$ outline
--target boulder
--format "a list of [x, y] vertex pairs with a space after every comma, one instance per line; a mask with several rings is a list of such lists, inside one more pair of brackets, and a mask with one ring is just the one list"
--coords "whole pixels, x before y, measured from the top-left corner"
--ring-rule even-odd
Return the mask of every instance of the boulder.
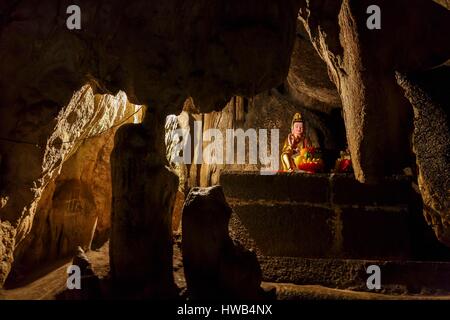
[[256, 299], [261, 298], [261, 271], [255, 253], [247, 250], [238, 243], [233, 242], [228, 233], [228, 225], [231, 214], [231, 210], [226, 201], [221, 186], [214, 186], [206, 188], [192, 188], [187, 197], [183, 208], [182, 225], [182, 252], [189, 297], [196, 299], [218, 299], [223, 298], [246, 299]]
[[99, 277], [96, 275], [92, 265], [89, 259], [82, 248], [78, 247], [75, 255], [72, 261], [72, 265], [80, 267], [80, 273], [81, 277], [80, 281], [81, 287], [80, 289], [67, 289], [61, 293], [58, 297], [58, 299], [69, 300], [80, 300], [101, 299], [101, 286]]

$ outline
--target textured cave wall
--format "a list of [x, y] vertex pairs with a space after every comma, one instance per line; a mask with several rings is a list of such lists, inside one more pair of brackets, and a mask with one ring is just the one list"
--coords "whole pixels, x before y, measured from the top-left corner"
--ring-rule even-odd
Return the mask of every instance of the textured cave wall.
[[312, 111], [317, 111], [325, 113], [329, 113], [336, 108], [342, 108], [341, 99], [335, 85], [330, 79], [326, 64], [321, 58], [310, 40], [310, 38], [301, 20], [297, 19], [297, 24], [296, 39], [291, 58], [291, 62], [288, 75], [282, 89], [284, 95], [292, 101], [297, 101]]
[[414, 122], [413, 149], [416, 155], [417, 166], [419, 171], [418, 182], [424, 204], [423, 210], [426, 221], [433, 229], [438, 239], [443, 243], [450, 247], [450, 124], [450, 65], [443, 66], [423, 72], [406, 75], [398, 73], [397, 77], [399, 84], [405, 91], [405, 95], [410, 101], [414, 111]]
[[[15, 180], [15, 174], [10, 177], [15, 183], [5, 184], [8, 194], [8, 200], [1, 214], [13, 214], [15, 209], [24, 212], [24, 219], [17, 221], [18, 229], [23, 235], [14, 244], [4, 250], [14, 251], [14, 278], [19, 279], [23, 273], [28, 273], [40, 265], [71, 255], [78, 245], [89, 248], [95, 232], [99, 241], [105, 240], [110, 227], [111, 185], [109, 158], [113, 145], [113, 138], [119, 124], [135, 120], [133, 114], [137, 106], [129, 104], [123, 91], [116, 96], [95, 94], [90, 86], [85, 86], [76, 93], [67, 107], [63, 108], [56, 118], [55, 125], [47, 143], [42, 145], [41, 152], [33, 158], [23, 150], [29, 145], [18, 143], [11, 144], [5, 159], [11, 173], [22, 172], [27, 179], [36, 178], [25, 173], [36, 172], [40, 175], [33, 182], [36, 187], [27, 202], [18, 196], [25, 188], [21, 183], [28, 183]], [[30, 122], [25, 122], [19, 127], [23, 130], [43, 134], [43, 128]], [[35, 137], [28, 136], [30, 142]]]
[[[445, 156], [448, 143], [443, 141], [448, 134], [443, 114], [436, 105], [434, 98], [428, 98], [421, 87], [408, 78], [401, 83], [407, 94], [398, 86], [395, 77], [396, 70], [403, 74], [416, 74], [438, 66], [450, 58], [450, 15], [448, 1], [429, 1], [425, 0], [407, 1], [328, 1], [303, 2], [299, 15], [319, 55], [327, 64], [329, 75], [335, 84], [342, 99], [344, 118], [356, 176], [361, 181], [376, 181], [379, 176], [389, 174], [407, 166], [414, 167], [416, 161], [419, 172], [418, 181], [424, 204], [425, 219], [433, 228], [438, 239], [448, 245], [448, 181]], [[369, 31], [365, 25], [365, 10], [369, 4], [379, 5], [382, 11], [382, 30]], [[448, 88], [442, 89], [445, 80], [428, 79], [427, 90], [445, 92]], [[441, 119], [432, 124], [429, 119]], [[415, 158], [409, 155], [413, 149]]]
[[[0, 137], [12, 140], [31, 140], [31, 144], [18, 146], [2, 140], [0, 147], [1, 158], [1, 244], [0, 285], [9, 273], [13, 248], [29, 234], [36, 211], [37, 198], [74, 148], [62, 143], [68, 136], [58, 137], [55, 129], [60, 111], [68, 106], [73, 94], [87, 83], [94, 83], [98, 93], [114, 93], [124, 90], [132, 103], [149, 105], [158, 115], [155, 121], [162, 122], [166, 114], [178, 114], [186, 97], [193, 96], [202, 113], [221, 109], [233, 95], [252, 95], [279, 85], [287, 73], [294, 39], [299, 0], [290, 0], [279, 3], [268, 0], [233, 1], [217, 0], [148, 2], [143, 0], [127, 2], [121, 0], [96, 2], [81, 0], [76, 3], [82, 8], [82, 30], [69, 31], [66, 27], [66, 9], [72, 2], [63, 0], [55, 4], [53, 0], [35, 1], [19, 1], [7, 0], [0, 4], [1, 19], [0, 28]], [[125, 186], [124, 193], [134, 193], [137, 184]], [[141, 125], [150, 130], [155, 124], [150, 122]], [[30, 169], [17, 164], [30, 162]], [[27, 120], [35, 127], [30, 131]], [[165, 224], [168, 219], [162, 218], [160, 223]], [[156, 126], [163, 130], [163, 123]], [[48, 141], [49, 150], [44, 152]], [[164, 199], [155, 200], [156, 205]], [[36, 147], [35, 140], [42, 148]], [[79, 93], [82, 100], [86, 96]]]
[[[303, 2], [299, 13], [312, 42], [321, 57], [327, 64], [330, 76], [337, 88], [342, 100], [347, 136], [357, 179], [366, 182], [376, 181], [378, 177], [400, 171], [411, 162], [411, 146], [409, 142], [412, 129], [412, 113], [409, 104], [396, 84], [395, 71], [415, 71], [439, 65], [450, 57], [450, 12], [444, 8], [429, 0], [370, 1], [332, 0]], [[366, 26], [366, 8], [374, 3], [382, 8], [382, 30], [369, 30]]]
[[89, 76], [101, 81], [111, 91], [124, 90], [133, 103], [161, 102], [155, 106], [167, 109], [169, 101], [176, 109], [189, 96], [193, 96], [198, 106], [203, 108], [223, 106], [233, 94], [251, 95], [278, 84], [281, 77], [287, 73], [295, 29], [295, 19], [300, 1], [289, 0], [279, 3], [271, 1], [250, 0], [245, 2], [234, 0], [202, 0], [151, 2], [142, 0], [130, 2], [121, 0], [96, 2], [81, 0], [77, 2], [82, 12], [82, 30], [69, 31], [66, 27], [66, 9], [72, 2], [64, 0], [55, 5], [54, 0], [17, 2], [9, 0], [2, 4], [2, 47], [9, 49], [2, 52], [2, 77], [0, 84], [6, 100], [12, 101], [19, 97], [24, 97], [27, 103], [45, 97], [64, 105], [68, 102], [74, 89], [81, 86]]
[[[94, 120], [88, 117], [72, 123], [72, 117], [58, 118], [62, 110], [70, 110], [72, 96], [82, 104], [89, 105], [82, 85], [91, 83], [97, 93], [125, 91], [131, 102], [151, 106], [153, 116], [141, 125], [124, 128], [117, 140], [122, 143], [115, 152], [117, 199], [112, 209], [119, 224], [115, 252], [122, 246], [120, 221], [133, 210], [125, 205], [128, 195], [136, 195], [131, 201], [149, 201], [130, 227], [145, 226], [148, 232], [159, 226], [163, 232], [154, 232], [165, 240], [152, 248], [152, 258], [160, 250], [169, 253], [170, 213], [161, 206], [172, 207], [174, 201], [172, 183], [167, 192], [158, 193], [164, 183], [148, 186], [143, 179], [149, 176], [166, 177], [173, 182], [173, 176], [165, 169], [164, 120], [167, 114], [179, 114], [184, 101], [192, 96], [199, 114], [221, 110], [233, 96], [254, 96], [261, 92], [277, 87], [277, 94], [297, 108], [328, 114], [339, 108], [340, 102], [315, 57], [296, 73], [290, 60], [296, 34], [298, 9], [308, 35], [337, 89], [342, 105], [347, 134], [358, 180], [370, 182], [381, 176], [397, 171], [410, 162], [409, 138], [412, 128], [412, 114], [409, 102], [396, 82], [394, 71], [414, 71], [436, 66], [449, 58], [449, 12], [431, 0], [366, 1], [338, 0], [288, 0], [281, 2], [269, 0], [202, 0], [194, 1], [170, 0], [161, 2], [141, 0], [126, 2], [122, 0], [78, 1], [82, 11], [82, 30], [72, 31], [66, 29], [66, 9], [72, 2], [64, 0], [21, 1], [6, 0], [0, 3], [0, 136], [4, 138], [0, 144], [0, 285], [4, 282], [13, 259], [13, 249], [30, 233], [40, 197], [45, 187], [60, 171], [62, 166], [76, 148], [69, 144], [61, 144], [72, 135], [58, 135], [73, 129], [84, 135]], [[365, 10], [369, 4], [378, 4], [384, 8], [382, 31], [369, 32], [365, 27]], [[127, 173], [141, 163], [132, 161], [137, 155], [145, 155], [152, 164], [151, 169], [135, 176], [135, 183], [126, 182]], [[217, 113], [205, 117], [207, 125], [215, 126], [241, 117], [227, 119]], [[309, 70], [320, 70], [320, 79], [309, 79], [297, 75]], [[317, 132], [328, 122], [311, 112]], [[152, 276], [155, 280], [160, 272], [170, 282], [163, 270], [171, 264], [168, 258]], [[204, 181], [213, 180], [218, 170], [207, 167]], [[127, 257], [118, 255], [115, 261], [118, 267], [129, 264]], [[78, 175], [79, 169], [68, 170], [67, 180]], [[74, 194], [83, 188], [80, 184], [68, 187]], [[152, 216], [157, 223], [153, 226], [144, 219]], [[30, 141], [30, 144], [13, 144], [14, 140]], [[55, 189], [65, 185], [63, 176], [59, 184], [55, 183]], [[156, 198], [147, 199], [148, 192], [156, 192]], [[152, 263], [147, 257], [139, 257], [147, 264]], [[313, 52], [305, 46], [303, 52]]]
[[448, 0], [432, 0], [439, 4], [445, 7], [450, 10], [450, 1]]

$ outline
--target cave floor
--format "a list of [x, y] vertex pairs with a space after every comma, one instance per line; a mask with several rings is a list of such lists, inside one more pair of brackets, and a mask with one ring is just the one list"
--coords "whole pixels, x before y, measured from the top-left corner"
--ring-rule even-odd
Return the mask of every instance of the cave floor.
[[[276, 296], [278, 300], [450, 300], [450, 295], [412, 295], [408, 294], [396, 295], [363, 292], [331, 288], [318, 285], [299, 285], [287, 283], [262, 282], [262, 289], [269, 290], [275, 288], [276, 292]], [[66, 271], [71, 262], [62, 263], [61, 261], [54, 265], [54, 269], [42, 276], [42, 271], [37, 275], [31, 275], [28, 283], [13, 289], [0, 290], [0, 300], [55, 300], [59, 294], [65, 290], [66, 286]], [[87, 255], [97, 275], [101, 278], [107, 277], [109, 270], [109, 243], [106, 243], [102, 248], [87, 252]], [[182, 263], [181, 252], [179, 247], [180, 243], [175, 240], [174, 249], [174, 276], [175, 282], [182, 292], [186, 290], [186, 285]]]

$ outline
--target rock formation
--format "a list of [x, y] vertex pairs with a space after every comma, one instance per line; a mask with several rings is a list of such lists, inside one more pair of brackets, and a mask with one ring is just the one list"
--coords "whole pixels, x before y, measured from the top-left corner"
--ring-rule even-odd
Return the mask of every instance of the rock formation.
[[442, 67], [409, 76], [398, 74], [397, 77], [400, 85], [405, 91], [405, 96], [409, 99], [414, 110], [414, 124], [413, 149], [416, 155], [417, 166], [419, 171], [418, 182], [424, 205], [424, 215], [427, 221], [432, 227], [438, 239], [450, 247], [450, 116], [450, 97], [448, 93], [450, 80], [450, 66], [442, 66]]
[[193, 188], [187, 198], [183, 210], [182, 222], [183, 226], [182, 243], [182, 250], [185, 274], [189, 295], [194, 299], [216, 299], [223, 298], [254, 299], [261, 298], [261, 271], [255, 253], [246, 250], [238, 243], [233, 243], [228, 234], [228, 225], [231, 214], [231, 209], [226, 202], [221, 186], [214, 186], [207, 188]]
[[[412, 114], [407, 101], [396, 84], [395, 71], [417, 71], [444, 63], [450, 56], [450, 11], [428, 0], [401, 0], [393, 2], [386, 0], [371, 1], [333, 0], [321, 0], [319, 1], [303, 1], [299, 15], [304, 24], [312, 42], [322, 59], [326, 62], [330, 77], [336, 86], [341, 97], [348, 141], [352, 157], [356, 178], [362, 182], [374, 182], [381, 176], [397, 172], [411, 163], [409, 139], [412, 129]], [[367, 16], [366, 8], [374, 3], [382, 8], [382, 26], [380, 30], [369, 30], [366, 25]]]
[[[166, 114], [179, 114], [182, 103], [191, 95], [202, 112], [220, 109], [231, 96], [238, 94], [251, 95], [278, 85], [288, 72], [290, 54], [294, 40], [298, 0], [291, 0], [280, 3], [265, 1], [182, 1], [176, 0], [157, 3], [145, 1], [124, 2], [119, 0], [94, 2], [83, 0], [78, 2], [82, 13], [82, 30], [69, 30], [66, 26], [67, 8], [72, 2], [64, 0], [55, 5], [51, 0], [32, 3], [8, 1], [1, 4], [0, 45], [3, 49], [0, 54], [0, 98], [1, 174], [1, 251], [0, 285], [6, 280], [13, 258], [13, 248], [29, 234], [35, 214], [37, 194], [49, 180], [40, 180], [42, 172], [52, 172], [63, 164], [63, 159], [51, 152], [62, 148], [67, 156], [73, 148], [63, 143], [66, 139], [58, 138], [54, 121], [62, 109], [70, 103], [73, 93], [87, 83], [95, 83], [97, 93], [115, 93], [122, 88], [130, 101], [137, 104], [145, 104], [156, 109], [162, 122]], [[43, 151], [36, 147], [36, 139], [40, 145], [50, 143], [51, 149], [45, 156], [55, 159], [46, 161], [43, 169], [26, 170], [13, 164], [28, 161], [40, 165]], [[26, 127], [23, 122], [28, 114], [39, 123], [32, 131], [23, 131]], [[30, 141], [32, 144], [16, 144], [17, 140]], [[80, 99], [86, 99], [81, 90], [78, 94]], [[138, 194], [139, 190], [129, 189], [130, 193]]]
[[101, 283], [99, 278], [96, 274], [90, 261], [81, 247], [78, 247], [75, 255], [72, 261], [72, 265], [80, 268], [80, 289], [67, 289], [61, 293], [58, 297], [59, 299], [68, 300], [78, 300], [101, 299]]
[[175, 295], [175, 290], [172, 271], [172, 213], [178, 182], [177, 176], [164, 165], [168, 162], [165, 157], [164, 134], [164, 123], [155, 114], [148, 111], [144, 120], [145, 125], [127, 125], [120, 128], [116, 135], [115, 144], [111, 158], [113, 194], [112, 215], [112, 224], [110, 248], [111, 275], [116, 284], [122, 288], [128, 288], [132, 290], [143, 289], [147, 290], [149, 297], [170, 297]]
[[24, 113], [15, 131], [11, 131], [9, 136], [20, 142], [2, 144], [3, 164], [5, 170], [2, 186], [3, 190], [2, 223], [4, 218], [12, 217], [19, 211], [21, 215], [12, 220], [16, 225], [17, 233], [3, 249], [10, 265], [13, 260], [12, 251], [15, 256], [14, 262], [15, 276], [18, 277], [43, 263], [72, 255], [78, 245], [89, 249], [96, 229], [99, 237], [105, 237], [110, 225], [110, 205], [111, 201], [109, 155], [113, 145], [113, 138], [118, 125], [134, 119], [129, 117], [139, 108], [127, 101], [126, 95], [122, 92], [115, 96], [95, 94], [95, 88], [87, 85], [75, 93], [70, 103], [55, 115], [49, 105], [45, 104], [36, 105]]

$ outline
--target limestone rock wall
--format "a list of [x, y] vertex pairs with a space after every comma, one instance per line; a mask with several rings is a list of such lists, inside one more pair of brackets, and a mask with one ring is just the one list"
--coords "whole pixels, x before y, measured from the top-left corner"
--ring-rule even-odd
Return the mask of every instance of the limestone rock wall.
[[[381, 176], [397, 172], [411, 162], [411, 147], [408, 143], [412, 130], [412, 113], [407, 101], [396, 84], [395, 70], [408, 71], [421, 70], [442, 64], [450, 57], [450, 12], [444, 8], [429, 0], [374, 1], [330, 0], [302, 2], [299, 15], [304, 24], [312, 42], [322, 59], [326, 62], [331, 79], [335, 84], [341, 97], [348, 140], [356, 176], [359, 181], [374, 182]], [[369, 30], [366, 26], [367, 15], [366, 8], [374, 3], [382, 9], [382, 30]]]
[[422, 235], [414, 230], [412, 221], [421, 214], [414, 206], [414, 194], [409, 177], [402, 176], [385, 178], [381, 185], [373, 186], [359, 183], [350, 174], [316, 174], [312, 175], [299, 173], [262, 176], [257, 172], [242, 172], [228, 171], [221, 176], [221, 183], [228, 201], [234, 212], [230, 226], [231, 232], [236, 238], [252, 248], [260, 254], [271, 256], [361, 259], [411, 259], [413, 250], [413, 241]]
[[418, 182], [424, 204], [424, 215], [427, 222], [433, 229], [438, 239], [449, 247], [450, 243], [450, 120], [450, 97], [449, 93], [450, 71], [450, 66], [443, 66], [426, 72], [407, 75], [398, 73], [397, 77], [400, 85], [405, 91], [405, 95], [411, 102], [414, 112], [414, 127], [413, 143], [419, 175]]
[[330, 113], [333, 109], [342, 108], [342, 104], [339, 94], [335, 85], [330, 79], [326, 65], [316, 50], [310, 39], [305, 27], [300, 19], [297, 19], [297, 26], [296, 39], [291, 58], [291, 62], [288, 75], [284, 84], [283, 94], [289, 96], [291, 100], [297, 100], [308, 109], [325, 113]]
[[[11, 264], [14, 258], [14, 276], [19, 277], [22, 272], [29, 272], [40, 264], [73, 254], [78, 245], [89, 248], [95, 232], [100, 242], [106, 239], [105, 233], [109, 232], [111, 197], [109, 155], [113, 146], [113, 137], [118, 125], [135, 119], [131, 116], [138, 108], [127, 101], [126, 95], [122, 92], [115, 96], [96, 94], [91, 86], [87, 85], [74, 94], [70, 103], [53, 119], [39, 118], [40, 113], [38, 107], [25, 113], [23, 122], [17, 127], [21, 130], [10, 132], [9, 137], [16, 136], [17, 141], [2, 146], [5, 173], [3, 177], [3, 196], [2, 217], [13, 217], [1, 223], [7, 226], [12, 224], [17, 231], [9, 241], [9, 245], [4, 247], [5, 256]], [[45, 137], [47, 122], [54, 123], [53, 131], [48, 134], [48, 140], [37, 146], [24, 143], [22, 139], [39, 143]], [[22, 212], [19, 217], [14, 217], [18, 212]], [[24, 130], [30, 134], [23, 135]], [[31, 122], [30, 118], [39, 122]], [[33, 119], [30, 114], [35, 114]]]
[[[0, 145], [1, 163], [1, 212], [0, 216], [2, 235], [0, 251], [2, 255], [0, 285], [5, 281], [13, 258], [11, 249], [21, 243], [30, 231], [40, 197], [44, 188], [61, 171], [61, 166], [77, 148], [64, 142], [71, 138], [78, 138], [87, 135], [90, 125], [82, 121], [94, 121], [86, 115], [77, 123], [78, 112], [68, 113], [64, 121], [58, 118], [64, 108], [70, 110], [69, 103], [89, 105], [86, 101], [89, 97], [84, 90], [78, 91], [85, 83], [94, 83], [98, 93], [114, 93], [123, 90], [131, 102], [151, 106], [160, 115], [178, 114], [186, 97], [193, 96], [202, 113], [221, 109], [233, 95], [252, 95], [278, 85], [287, 74], [294, 39], [299, 0], [289, 0], [278, 3], [270, 0], [233, 1], [217, 0], [151, 2], [144, 0], [125, 2], [121, 0], [109, 1], [78, 1], [82, 14], [82, 30], [68, 30], [66, 26], [67, 8], [73, 2], [46, 0], [42, 1], [3, 1], [0, 5], [2, 16], [0, 27], [0, 135], [3, 139]], [[31, 143], [13, 147], [9, 140], [29, 141]], [[85, 112], [95, 112], [91, 106]], [[68, 188], [78, 190], [82, 185]], [[70, 133], [73, 128], [78, 134]]]
[[437, 3], [438, 3], [443, 6], [450, 10], [450, 1], [446, 0], [432, 0], [435, 1]]

